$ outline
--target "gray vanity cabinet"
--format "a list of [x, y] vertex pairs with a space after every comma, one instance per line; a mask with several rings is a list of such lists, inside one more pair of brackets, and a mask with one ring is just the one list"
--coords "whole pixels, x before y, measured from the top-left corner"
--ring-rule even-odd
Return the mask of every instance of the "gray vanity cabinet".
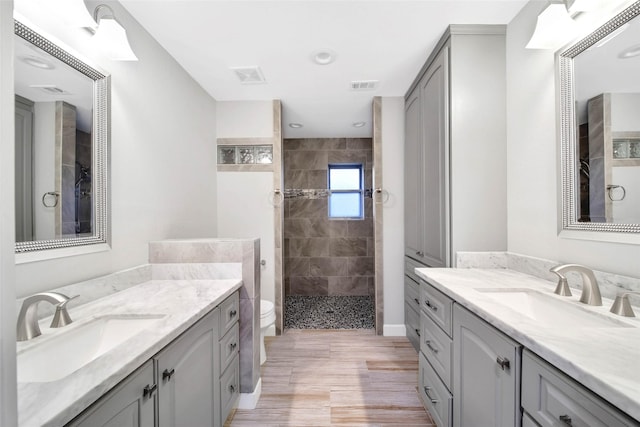
[[504, 427], [519, 426], [521, 422], [520, 401], [520, 375], [522, 347], [517, 343], [461, 306], [455, 303], [453, 311], [453, 342], [454, 348], [453, 367], [453, 393], [454, 405], [453, 418], [455, 427], [472, 427], [481, 426]]
[[96, 403], [67, 425], [69, 427], [154, 427], [155, 423], [156, 393], [153, 388], [155, 381], [153, 361], [149, 361], [106, 394]]
[[404, 281], [405, 319], [405, 324], [406, 336], [412, 344], [416, 351], [420, 350], [420, 300], [420, 290], [419, 279], [414, 270], [422, 266], [414, 260], [405, 257]]
[[419, 292], [420, 314], [420, 342], [419, 365], [419, 394], [424, 404], [438, 427], [450, 427], [453, 421], [452, 416], [453, 399], [452, 394], [452, 324], [451, 320], [453, 301], [426, 282], [421, 279]]
[[405, 255], [428, 267], [447, 267], [455, 265], [454, 255], [459, 251], [489, 251], [506, 249], [506, 106], [505, 27], [488, 25], [451, 25], [443, 36], [409, 89], [405, 97]]
[[77, 427], [160, 427], [199, 426], [221, 427], [236, 404], [239, 396], [239, 293], [235, 292], [133, 373], [67, 425]]
[[562, 425], [570, 425], [576, 427], [623, 427], [638, 426], [638, 423], [621, 412], [584, 387], [529, 351], [525, 350], [522, 363], [522, 406], [525, 412], [525, 418], [530, 416], [538, 425], [544, 427]]
[[216, 357], [218, 320], [220, 310], [216, 308], [168, 346], [154, 358], [157, 365], [158, 381], [158, 427], [187, 426], [213, 426], [216, 418], [216, 386], [214, 368], [217, 361]]

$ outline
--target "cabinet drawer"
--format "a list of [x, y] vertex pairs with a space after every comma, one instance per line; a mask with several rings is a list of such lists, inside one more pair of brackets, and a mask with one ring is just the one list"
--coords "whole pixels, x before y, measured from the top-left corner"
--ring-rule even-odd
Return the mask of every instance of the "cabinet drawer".
[[420, 351], [420, 318], [419, 311], [416, 311], [409, 303], [405, 302], [405, 319], [406, 335], [409, 340], [412, 344], [416, 351]]
[[239, 315], [239, 295], [237, 291], [223, 302], [220, 306], [219, 336], [224, 336], [229, 329], [238, 321]]
[[450, 427], [452, 419], [452, 396], [427, 361], [422, 352], [419, 356], [419, 394], [431, 416], [438, 427]]
[[523, 413], [522, 422], [522, 427], [540, 427], [529, 415], [529, 414], [525, 412]]
[[425, 356], [427, 360], [449, 390], [451, 390], [452, 380], [452, 375], [451, 366], [453, 342], [423, 311], [420, 316], [421, 325], [420, 342], [420, 350]]
[[563, 425], [562, 420], [566, 424], [574, 426], [604, 427], [637, 426], [638, 424], [596, 395], [529, 351], [525, 351], [523, 355], [522, 388], [522, 407], [542, 426], [554, 426]]
[[239, 352], [239, 325], [236, 323], [219, 342], [220, 362], [220, 372], [224, 372], [224, 371], [229, 364]]
[[237, 355], [220, 378], [220, 391], [221, 413], [221, 421], [220, 425], [224, 425], [227, 418], [236, 405], [239, 394], [239, 366], [238, 357]]
[[452, 312], [453, 300], [452, 300], [444, 294], [436, 289], [427, 282], [421, 279], [420, 284], [420, 304], [423, 311], [450, 337], [452, 337]]
[[414, 282], [418, 283], [420, 282], [420, 278], [419, 277], [415, 272], [415, 268], [427, 268], [425, 265], [421, 264], [414, 260], [409, 258], [405, 257], [405, 267], [404, 271], [405, 275], [409, 277], [414, 280]]
[[409, 306], [410, 305], [417, 310], [421, 309], [420, 308], [420, 295], [419, 291], [420, 287], [419, 283], [415, 281], [411, 278], [405, 275], [404, 282], [404, 294], [405, 300]]

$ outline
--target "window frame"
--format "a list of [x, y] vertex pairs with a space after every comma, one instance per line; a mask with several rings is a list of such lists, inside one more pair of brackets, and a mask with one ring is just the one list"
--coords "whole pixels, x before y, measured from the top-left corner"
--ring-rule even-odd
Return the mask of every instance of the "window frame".
[[[328, 200], [327, 206], [328, 212], [328, 218], [331, 220], [360, 220], [364, 219], [364, 195], [365, 191], [364, 186], [365, 175], [364, 164], [360, 163], [332, 163], [328, 165], [327, 176]], [[359, 216], [332, 216], [331, 211], [332, 194], [358, 194], [359, 206]], [[357, 169], [359, 174], [359, 189], [331, 189], [331, 170], [346, 170], [348, 169]]]

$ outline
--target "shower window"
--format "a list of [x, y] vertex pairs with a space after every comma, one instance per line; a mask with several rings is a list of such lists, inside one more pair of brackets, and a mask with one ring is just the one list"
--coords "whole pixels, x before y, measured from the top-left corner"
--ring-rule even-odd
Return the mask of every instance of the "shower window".
[[329, 217], [339, 219], [363, 219], [363, 164], [330, 164], [328, 170], [329, 206]]

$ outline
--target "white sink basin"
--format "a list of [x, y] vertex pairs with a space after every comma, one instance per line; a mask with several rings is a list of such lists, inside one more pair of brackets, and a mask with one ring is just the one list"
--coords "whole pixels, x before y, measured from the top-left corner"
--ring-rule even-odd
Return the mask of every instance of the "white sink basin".
[[103, 316], [82, 324], [72, 324], [61, 329], [52, 335], [39, 337], [40, 342], [36, 343], [17, 354], [17, 374], [18, 382], [45, 382], [56, 381], [72, 373], [137, 334], [148, 328], [164, 316]]
[[497, 302], [514, 310], [521, 314], [534, 320], [541, 326], [550, 327], [577, 328], [592, 328], [633, 327], [633, 326], [600, 313], [593, 312], [572, 303], [558, 300], [553, 296], [529, 289], [490, 289], [476, 288], [475, 290], [484, 294], [493, 299]]

